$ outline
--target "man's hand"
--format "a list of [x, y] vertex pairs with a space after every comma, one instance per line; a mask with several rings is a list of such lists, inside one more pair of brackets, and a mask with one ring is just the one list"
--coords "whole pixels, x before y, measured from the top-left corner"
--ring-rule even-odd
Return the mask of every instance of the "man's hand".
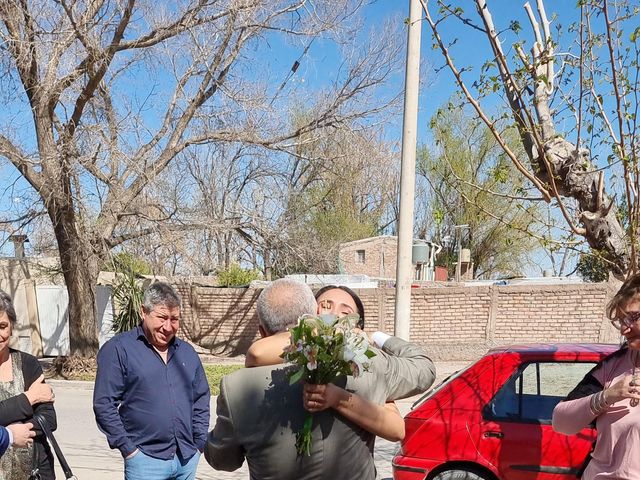
[[33, 430], [33, 423], [17, 423], [6, 426], [6, 428], [11, 431], [12, 436], [13, 440], [12, 446], [19, 448], [23, 448], [28, 446], [29, 444], [33, 443], [33, 439], [36, 435]]
[[44, 375], [40, 375], [40, 376], [29, 388], [25, 393], [29, 401], [32, 406], [41, 403], [54, 402], [55, 398], [55, 395], [51, 386], [45, 383], [44, 382]]

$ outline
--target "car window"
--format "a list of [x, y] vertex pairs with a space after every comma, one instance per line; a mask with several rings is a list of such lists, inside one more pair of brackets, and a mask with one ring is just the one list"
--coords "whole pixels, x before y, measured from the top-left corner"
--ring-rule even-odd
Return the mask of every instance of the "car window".
[[491, 419], [543, 423], [550, 423], [553, 410], [558, 403], [565, 398], [568, 394], [595, 364], [590, 362], [534, 362], [522, 365], [518, 370], [499, 390], [486, 407], [484, 412], [485, 416]]
[[453, 373], [444, 379], [434, 387], [427, 391], [412, 404], [411, 409], [412, 410], [423, 403], [434, 395], [452, 381], [457, 378], [474, 365], [470, 364], [465, 367]]

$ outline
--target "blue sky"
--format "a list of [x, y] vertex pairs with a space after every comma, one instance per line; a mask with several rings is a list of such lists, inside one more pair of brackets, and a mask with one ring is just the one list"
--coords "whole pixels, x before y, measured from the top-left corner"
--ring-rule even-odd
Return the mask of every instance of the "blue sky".
[[[446, 68], [437, 73], [433, 71], [443, 65], [443, 58], [439, 50], [432, 48], [433, 41], [428, 26], [424, 25], [422, 29], [421, 42], [421, 52], [422, 64], [421, 75], [423, 82], [420, 98], [419, 140], [427, 141], [429, 137], [428, 132], [428, 122], [437, 108], [447, 101], [455, 90], [454, 79]], [[452, 50], [457, 67], [472, 66], [473, 70], [467, 78], [471, 78], [491, 55], [485, 35], [456, 21], [449, 21], [441, 32], [450, 40], [457, 37], [458, 42]], [[512, 20], [518, 21], [522, 27], [520, 37], [528, 40], [532, 38], [529, 20], [523, 6], [525, 0], [488, 0], [487, 3], [492, 13], [495, 25], [500, 30], [507, 28]], [[552, 21], [552, 25], [561, 20], [566, 25], [579, 19], [579, 10], [575, 6], [575, 0], [546, 1], [548, 18], [552, 20], [554, 13], [558, 15], [558, 21]], [[400, 15], [406, 19], [409, 14], [409, 1], [378, 1], [371, 5], [372, 18], [373, 22], [392, 15]], [[465, 7], [465, 15], [477, 23], [477, 14], [472, 1], [454, 2]], [[501, 36], [507, 49], [515, 36], [509, 32]], [[535, 13], [535, 0], [529, 0]]]
[[[446, 102], [457, 89], [453, 77], [446, 67], [436, 72], [444, 63], [442, 55], [439, 50], [432, 47], [433, 42], [430, 29], [426, 23], [422, 26], [421, 45], [421, 71], [422, 85], [419, 102], [418, 143], [430, 144], [429, 120], [438, 108]], [[492, 56], [485, 35], [457, 21], [449, 21], [442, 29], [441, 34], [450, 41], [455, 38], [460, 39], [452, 49], [452, 54], [458, 68], [465, 67], [472, 67], [470, 74], [464, 74], [470, 85], [476, 76], [482, 64]], [[495, 1], [488, 0], [488, 5], [492, 13], [495, 25], [498, 30], [505, 30], [513, 20], [518, 21], [522, 28], [518, 37], [525, 41], [525, 48], [527, 52], [532, 43], [532, 31], [528, 17], [524, 8], [524, 1], [503, 0]], [[561, 21], [564, 28], [579, 19], [579, 11], [573, 0], [546, 1], [547, 16], [552, 22], [551, 28], [553, 33], [555, 25]], [[375, 24], [385, 18], [396, 15], [405, 18], [409, 16], [409, 1], [380, 1], [370, 5], [370, 22]], [[547, 255], [540, 250], [532, 255], [533, 264], [523, 272], [529, 276], [540, 276], [543, 270], [551, 267], [551, 263]], [[479, 23], [473, 2], [455, 2], [466, 7], [465, 16]], [[516, 37], [512, 32], [505, 32], [501, 37], [507, 50]], [[397, 118], [398, 126], [390, 128], [390, 132], [396, 132], [400, 143], [401, 120]], [[494, 99], [483, 105], [490, 111], [496, 107]], [[532, 7], [537, 16], [535, 0], [532, 0]]]
[[[457, 89], [452, 76], [447, 69], [436, 71], [444, 62], [440, 51], [432, 48], [431, 32], [426, 24], [422, 27], [421, 44], [421, 72], [422, 86], [419, 100], [418, 143], [429, 143], [431, 137], [428, 127], [430, 119], [437, 109], [446, 102]], [[459, 40], [453, 50], [454, 58], [458, 67], [469, 66], [473, 67], [468, 79], [476, 75], [481, 66], [491, 55], [486, 38], [483, 34], [456, 21], [450, 21], [442, 31], [449, 39], [458, 38]], [[496, 27], [501, 30], [507, 28], [513, 20], [519, 21], [522, 29], [519, 36], [530, 46], [533, 35], [523, 1], [504, 0], [494, 1], [488, 1]], [[371, 2], [366, 9], [366, 26], [361, 35], [365, 36], [388, 20], [401, 23], [409, 16], [409, 1], [382, 0]], [[578, 20], [579, 13], [574, 0], [547, 1], [547, 16], [552, 22], [552, 32], [555, 25], [561, 20], [565, 28], [570, 23]], [[399, 152], [402, 129], [402, 116], [398, 115], [388, 118], [385, 126], [387, 139], [396, 144]], [[533, 255], [533, 265], [524, 272], [530, 276], [540, 276], [543, 270], [552, 267], [549, 258], [540, 251]], [[300, 73], [306, 77], [306, 81], [315, 81], [322, 82], [325, 72], [314, 64], [310, 66], [303, 61]], [[331, 60], [333, 53], [332, 49], [325, 49], [321, 42], [311, 46], [309, 54], [315, 59]], [[476, 22], [477, 14], [472, 1], [456, 2], [468, 9], [465, 14]], [[404, 71], [395, 78], [390, 88], [401, 90], [404, 85]], [[510, 31], [501, 36], [506, 49], [516, 37]], [[490, 103], [486, 105], [489, 109], [495, 108], [495, 104]], [[532, 6], [537, 15], [535, 0]]]
[[[443, 65], [443, 58], [439, 50], [433, 50], [430, 29], [426, 25], [422, 27], [421, 44], [421, 77], [422, 85], [419, 103], [419, 142], [429, 142], [428, 122], [437, 108], [446, 102], [456, 90], [452, 77], [447, 69], [443, 69], [437, 74], [435, 70]], [[322, 40], [313, 42], [306, 55], [301, 58], [299, 71], [290, 79], [289, 83], [304, 82], [314, 86], [324, 85], [335, 73], [337, 52], [334, 44]], [[483, 34], [456, 21], [449, 21], [443, 31], [449, 39], [458, 37], [459, 41], [453, 51], [457, 66], [474, 66], [474, 71], [470, 74], [475, 75], [482, 64], [490, 55], [489, 47]], [[400, 25], [409, 15], [409, 0], [371, 0], [364, 10], [365, 23], [360, 35], [361, 39], [380, 28], [384, 22], [390, 21]], [[523, 6], [525, 0], [488, 0], [496, 26], [501, 29], [507, 28], [512, 20], [518, 21], [522, 27], [520, 38], [527, 40], [530, 47], [531, 28]], [[277, 74], [281, 71], [282, 79], [286, 76], [294, 60], [298, 59], [307, 43], [304, 39], [300, 45], [284, 45], [280, 43], [273, 43], [264, 48], [268, 54], [271, 69]], [[552, 22], [552, 27], [561, 20], [564, 26], [579, 19], [579, 12], [574, 0], [547, 1], [547, 16]], [[400, 141], [402, 117], [398, 116], [389, 118], [386, 126], [390, 140]], [[404, 71], [394, 77], [389, 89], [400, 91], [404, 85]], [[472, 1], [458, 2], [466, 6], [465, 15], [477, 22], [477, 14]], [[515, 36], [510, 32], [501, 37], [507, 48]], [[535, 12], [535, 0], [530, 1]], [[277, 79], [273, 84], [280, 84]]]
[[[275, 90], [287, 76], [294, 60], [300, 58], [300, 68], [288, 81], [289, 85], [297, 82], [315, 86], [324, 85], [337, 69], [337, 50], [330, 42], [318, 40], [311, 45], [307, 54], [299, 58], [309, 42], [304, 38], [295, 43], [284, 44], [274, 39], [260, 47], [265, 50], [265, 65], [273, 74], [270, 88]], [[422, 64], [421, 75], [423, 82], [420, 98], [418, 135], [419, 143], [429, 143], [428, 121], [437, 108], [450, 98], [455, 89], [448, 71], [443, 69], [438, 75], [433, 70], [442, 64], [442, 55], [431, 47], [432, 40], [428, 29], [425, 25], [422, 30], [422, 46], [421, 50]], [[473, 65], [477, 70], [487, 57], [488, 47], [482, 34], [455, 22], [450, 30], [444, 30], [448, 37], [460, 39], [455, 51], [455, 59], [460, 66]], [[360, 39], [375, 31], [386, 21], [392, 21], [400, 25], [408, 16], [410, 1], [380, 0], [370, 2], [365, 8], [363, 30], [360, 34]], [[522, 26], [521, 37], [531, 39], [530, 27], [521, 1], [500, 0], [488, 2], [498, 28], [505, 28], [513, 20], [518, 20]], [[17, 182], [14, 189], [12, 182], [17, 176], [14, 167], [0, 163], [0, 215], [12, 209], [11, 202], [21, 202], [22, 193], [30, 189], [22, 182]], [[579, 13], [574, 0], [547, 1], [549, 18], [553, 18], [553, 11], [557, 11], [565, 24], [576, 20]], [[386, 126], [387, 139], [400, 145], [402, 115], [388, 117]], [[404, 83], [404, 71], [393, 78], [393, 82], [389, 87], [390, 91], [401, 91]], [[472, 1], [459, 2], [469, 9], [468, 16], [476, 18], [475, 10]], [[4, 122], [7, 118], [7, 111], [0, 113], [0, 121]], [[9, 253], [10, 246], [0, 247], [0, 253]], [[259, 64], [248, 68], [262, 68]], [[286, 95], [286, 88], [281, 95]]]

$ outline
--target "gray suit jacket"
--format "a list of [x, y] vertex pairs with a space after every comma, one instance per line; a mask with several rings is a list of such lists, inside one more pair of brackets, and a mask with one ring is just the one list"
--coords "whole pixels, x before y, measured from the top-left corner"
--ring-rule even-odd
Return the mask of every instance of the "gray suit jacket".
[[[352, 423], [331, 409], [315, 414], [314, 419], [312, 452], [310, 456], [297, 456], [295, 445], [295, 433], [301, 429], [307, 412], [302, 406], [302, 384], [289, 385], [287, 374], [293, 367], [289, 365], [242, 369], [224, 377], [221, 382], [217, 405], [217, 422], [209, 436], [205, 451], [205, 458], [215, 469], [229, 471], [237, 470], [247, 458], [252, 480], [308, 480], [375, 479], [375, 469], [373, 458], [374, 435]], [[356, 378], [342, 376], [335, 383], [378, 404], [410, 396], [425, 390], [434, 382], [435, 367], [422, 348], [392, 336], [385, 343], [382, 351], [377, 350], [369, 371]]]

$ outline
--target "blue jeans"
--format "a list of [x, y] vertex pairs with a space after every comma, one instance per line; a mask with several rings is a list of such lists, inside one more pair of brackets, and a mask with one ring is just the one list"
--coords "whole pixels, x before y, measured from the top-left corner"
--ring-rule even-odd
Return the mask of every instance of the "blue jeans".
[[124, 480], [195, 480], [196, 471], [201, 454], [198, 452], [188, 459], [182, 459], [177, 455], [168, 460], [157, 459], [144, 454], [140, 449], [133, 457], [124, 460]]

